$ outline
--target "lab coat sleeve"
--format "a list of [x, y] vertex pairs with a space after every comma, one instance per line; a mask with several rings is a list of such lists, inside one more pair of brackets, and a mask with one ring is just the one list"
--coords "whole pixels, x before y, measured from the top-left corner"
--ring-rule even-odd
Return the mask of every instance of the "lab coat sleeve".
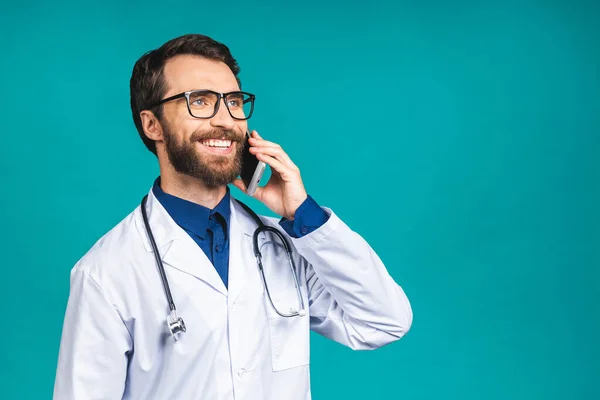
[[356, 350], [374, 349], [395, 341], [404, 336], [410, 328], [413, 316], [410, 303], [402, 288], [392, 279], [378, 255], [360, 235], [352, 230], [328, 208], [323, 208], [330, 216], [326, 223], [313, 232], [301, 238], [291, 238], [299, 254], [307, 261], [306, 274], [311, 330]]
[[129, 351], [132, 347], [131, 337], [113, 304], [107, 300], [102, 289], [91, 276], [77, 265], [71, 272], [71, 287], [64, 322], [60, 346], [53, 399], [57, 400], [94, 399], [122, 399], [124, 390]]

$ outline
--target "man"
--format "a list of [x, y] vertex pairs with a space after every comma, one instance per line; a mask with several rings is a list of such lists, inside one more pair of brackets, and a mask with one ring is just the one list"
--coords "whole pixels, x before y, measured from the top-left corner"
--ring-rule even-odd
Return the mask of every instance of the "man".
[[[390, 277], [380, 259], [364, 239], [343, 223], [330, 208], [322, 207], [306, 193], [299, 170], [281, 147], [252, 131], [249, 151], [271, 167], [271, 179], [253, 195], [280, 216], [280, 220], [260, 216], [260, 222], [282, 234], [289, 244], [292, 257], [288, 260], [282, 243], [271, 230], [253, 237], [258, 224], [249, 212], [229, 194], [230, 182], [245, 193], [245, 184], [238, 178], [248, 119], [253, 111], [254, 96], [240, 91], [239, 67], [226, 46], [202, 35], [184, 35], [141, 57], [134, 66], [130, 84], [132, 117], [144, 143], [157, 157], [161, 172], [149, 192], [144, 206], [151, 235], [146, 227], [141, 205], [98, 241], [71, 271], [71, 287], [64, 323], [54, 393], [54, 399], [260, 399], [289, 400], [310, 398], [309, 363], [309, 337], [310, 329], [354, 349], [374, 349], [402, 338], [412, 323], [412, 309], [403, 291]], [[177, 318], [168, 325], [165, 318], [173, 309], [167, 301], [155, 254], [162, 263], [178, 317], [184, 319], [186, 328], [172, 334], [168, 327], [177, 329]], [[255, 257], [254, 240], [263, 257]]]

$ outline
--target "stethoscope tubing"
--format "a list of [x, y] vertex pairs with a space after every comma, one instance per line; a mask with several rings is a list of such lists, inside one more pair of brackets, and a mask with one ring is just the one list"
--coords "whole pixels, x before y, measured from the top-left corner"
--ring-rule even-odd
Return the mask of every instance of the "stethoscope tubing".
[[149, 237], [150, 241], [163, 285], [164, 290], [169, 304], [170, 311], [176, 311], [175, 303], [174, 302], [164, 268], [151, 228], [149, 224], [146, 208], [147, 194], [143, 199], [141, 205], [141, 209], [146, 230]]

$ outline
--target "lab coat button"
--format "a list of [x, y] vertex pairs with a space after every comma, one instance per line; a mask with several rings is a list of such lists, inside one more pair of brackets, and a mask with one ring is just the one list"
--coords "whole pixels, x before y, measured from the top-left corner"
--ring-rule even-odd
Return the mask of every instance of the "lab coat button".
[[246, 374], [247, 371], [243, 368], [239, 370], [238, 373], [239, 376], [242, 377]]

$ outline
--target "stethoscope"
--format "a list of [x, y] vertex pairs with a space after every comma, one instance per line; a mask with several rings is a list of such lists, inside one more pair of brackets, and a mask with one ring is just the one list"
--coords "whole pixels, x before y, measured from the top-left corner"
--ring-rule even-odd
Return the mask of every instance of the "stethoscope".
[[[286, 317], [305, 316], [306, 313], [294, 262], [291, 252], [290, 246], [285, 237], [276, 228], [265, 225], [257, 215], [249, 207], [239, 200], [235, 199], [255, 221], [258, 226], [253, 235], [253, 249], [266, 293], [272, 307], [279, 316]], [[260, 251], [258, 240], [258, 235], [262, 232], [271, 232], [278, 236], [281, 240], [285, 249], [287, 259], [294, 278], [298, 301], [299, 308], [296, 310], [290, 309], [288, 313], [280, 312], [275, 305], [272, 300], [265, 276], [262, 261], [262, 255]], [[148, 219], [146, 208], [147, 195], [142, 199], [141, 208], [144, 224], [152, 247], [156, 262], [169, 305], [170, 311], [167, 317], [167, 325], [171, 334], [176, 341], [177, 335], [186, 331], [186, 327], [182, 318], [177, 315], [176, 309], [164, 268]]]

